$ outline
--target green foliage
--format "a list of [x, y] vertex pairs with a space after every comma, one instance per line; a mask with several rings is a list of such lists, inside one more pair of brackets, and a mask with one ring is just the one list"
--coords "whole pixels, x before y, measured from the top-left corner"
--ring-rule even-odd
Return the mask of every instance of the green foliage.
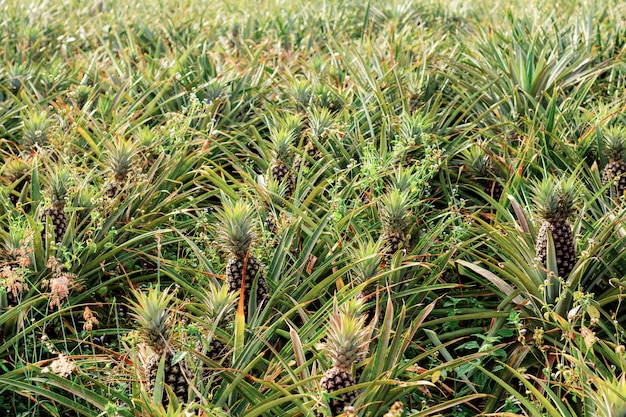
[[[0, 12], [0, 296], [0, 409], [11, 415], [159, 416], [200, 415], [273, 416], [328, 415], [330, 395], [320, 388], [323, 372], [333, 366], [322, 344], [340, 330], [332, 312], [362, 309], [369, 341], [356, 356], [353, 412], [360, 416], [384, 416], [398, 400], [407, 415], [478, 415], [586, 416], [622, 414], [624, 395], [625, 206], [611, 197], [601, 170], [623, 154], [626, 72], [623, 60], [626, 32], [619, 5], [580, 1], [527, 3], [426, 1], [258, 2], [141, 1], [130, 5], [117, 0], [83, 3], [53, 0], [40, 5], [8, 1]], [[245, 317], [224, 282], [229, 251], [254, 256], [263, 264], [269, 294], [258, 306], [251, 296]], [[145, 388], [146, 342], [158, 340], [184, 368], [191, 389], [181, 402], [161, 377], [154, 395]], [[542, 218], [556, 217], [570, 221], [576, 245], [576, 263], [566, 278], [559, 277], [555, 245], [549, 233], [544, 263], [538, 261], [535, 245]], [[48, 203], [63, 203], [68, 230], [53, 240]], [[395, 228], [403, 235], [393, 235], [402, 251], [384, 253], [381, 234]], [[290, 176], [283, 182], [266, 174], [281, 168]]]

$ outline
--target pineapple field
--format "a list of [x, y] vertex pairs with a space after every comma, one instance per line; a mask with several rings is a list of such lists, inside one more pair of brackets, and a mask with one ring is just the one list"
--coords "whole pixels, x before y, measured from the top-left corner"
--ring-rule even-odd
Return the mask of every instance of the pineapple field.
[[179, 416], [439, 416], [626, 417], [626, 147], [626, 2], [598, 0], [526, 1], [391, 0], [245, 1], [0, 0], [0, 414], [10, 416], [174, 417]]

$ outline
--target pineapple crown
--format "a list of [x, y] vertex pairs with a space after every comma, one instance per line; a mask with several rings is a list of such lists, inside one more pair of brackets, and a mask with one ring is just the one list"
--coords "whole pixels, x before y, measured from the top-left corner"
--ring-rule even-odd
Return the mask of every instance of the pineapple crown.
[[390, 232], [394, 232], [407, 233], [410, 226], [411, 218], [410, 200], [408, 192], [395, 189], [394, 188], [381, 198], [378, 207], [379, 216], [385, 231]]
[[626, 403], [623, 399], [626, 394], [626, 375], [622, 374], [619, 378], [612, 377], [610, 381], [602, 378], [594, 378], [593, 384], [596, 388], [595, 390], [591, 389], [591, 397], [596, 405], [597, 409], [597, 416], [602, 417], [608, 417], [624, 415], [626, 412]]
[[576, 190], [576, 185], [573, 179], [557, 179], [551, 176], [548, 176], [541, 181], [534, 184], [533, 191], [533, 201], [537, 207], [537, 212], [542, 219], [549, 221], [554, 221], [565, 220], [573, 214], [575, 210]]
[[305, 108], [310, 105], [313, 98], [313, 95], [311, 83], [306, 79], [295, 79], [290, 85], [289, 91], [291, 95], [295, 100], [298, 107]]
[[288, 163], [291, 156], [291, 146], [294, 138], [294, 134], [292, 130], [284, 127], [279, 128], [279, 129], [272, 131], [271, 135], [272, 149], [272, 154], [275, 160], [279, 160], [285, 163]]
[[228, 285], [215, 285], [214, 283], [210, 282], [204, 294], [204, 302], [208, 316], [215, 320], [215, 324], [219, 323], [220, 320], [229, 318], [234, 312], [234, 305], [237, 300], [237, 292], [230, 293]]
[[46, 111], [41, 111], [39, 112], [32, 112], [23, 119], [22, 128], [22, 144], [26, 147], [31, 149], [47, 145], [48, 139], [47, 131], [50, 125], [50, 121]]
[[360, 314], [360, 310], [357, 305], [347, 305], [346, 307], [339, 309], [335, 301], [334, 308], [329, 320], [329, 325], [326, 334], [326, 347], [334, 367], [349, 369], [356, 362], [360, 361], [365, 355], [365, 348], [369, 342], [369, 338], [371, 331], [370, 327], [365, 325], [366, 320], [366, 316]]
[[399, 190], [401, 192], [406, 192], [408, 193], [412, 191], [415, 179], [416, 178], [415, 173], [413, 166], [407, 167], [401, 167], [395, 171], [395, 173], [388, 182], [391, 188]]
[[9, 223], [8, 233], [2, 233], [4, 250], [5, 254], [17, 253], [20, 249], [29, 244], [32, 238], [32, 231], [27, 219], [20, 217], [11, 217]]
[[27, 176], [32, 168], [28, 160], [21, 158], [17, 156], [11, 156], [4, 164], [2, 177], [9, 185]]
[[313, 107], [307, 112], [308, 118], [309, 132], [312, 137], [319, 138], [323, 137], [328, 130], [332, 127], [335, 121], [334, 117], [328, 109], [324, 108], [319, 108]]
[[157, 287], [150, 287], [145, 292], [134, 290], [132, 291], [136, 301], [129, 300], [131, 315], [135, 320], [141, 334], [144, 339], [157, 353], [163, 352], [166, 344], [170, 337], [171, 329], [172, 325], [171, 321], [170, 310], [175, 294], [170, 292], [168, 287], [162, 291]]
[[399, 131], [400, 135], [403, 139], [407, 141], [411, 141], [420, 140], [424, 131], [426, 123], [425, 117], [419, 113], [408, 114], [408, 112], [402, 119]]
[[477, 144], [475, 144], [462, 151], [461, 155], [464, 163], [464, 167], [472, 177], [488, 177], [492, 167], [491, 160], [482, 147]]
[[146, 126], [142, 126], [133, 135], [140, 148], [147, 149], [152, 149], [156, 147], [160, 142], [160, 138], [155, 132], [155, 131]]
[[300, 114], [289, 113], [285, 113], [275, 118], [274, 123], [274, 130], [284, 130], [291, 133], [294, 138], [300, 136], [303, 126], [303, 120]]
[[67, 197], [68, 192], [68, 188], [69, 182], [71, 178], [69, 170], [64, 168], [57, 168], [53, 174], [49, 184], [50, 192], [51, 203], [53, 207], [61, 207], [65, 205]]
[[235, 255], [242, 256], [247, 254], [251, 245], [256, 238], [255, 227], [255, 211], [253, 207], [242, 199], [234, 203], [228, 200], [224, 200], [222, 209], [218, 211], [217, 218], [221, 224], [218, 230], [218, 236], [227, 251]]
[[108, 145], [109, 150], [107, 164], [117, 182], [124, 182], [127, 178], [132, 169], [133, 161], [137, 151], [135, 143], [118, 137]]
[[626, 153], [626, 129], [622, 126], [613, 126], [603, 132], [604, 145], [605, 145], [607, 157], [612, 162], [623, 161]]
[[71, 94], [73, 99], [76, 104], [77, 108], [82, 109], [88, 101], [94, 92], [94, 88], [88, 85], [80, 84], [76, 88]]
[[263, 203], [268, 206], [274, 205], [279, 206], [283, 205], [286, 189], [286, 185], [284, 181], [278, 181], [271, 176], [267, 176], [259, 175], [257, 180], [259, 187], [259, 193], [263, 200]]
[[351, 248], [350, 254], [355, 264], [353, 270], [356, 275], [361, 282], [365, 282], [378, 274], [378, 269], [382, 260], [380, 252], [381, 252], [381, 246], [380, 241], [376, 241], [369, 239], [365, 241], [358, 239], [355, 247]]

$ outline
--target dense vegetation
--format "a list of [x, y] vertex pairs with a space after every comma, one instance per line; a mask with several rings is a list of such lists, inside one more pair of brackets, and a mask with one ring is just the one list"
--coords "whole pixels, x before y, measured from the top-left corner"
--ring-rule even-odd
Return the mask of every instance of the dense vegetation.
[[112, 0], [27, 2], [0, 0], [0, 411], [12, 416], [305, 416], [342, 414], [364, 416], [626, 416], [625, 338], [626, 240], [624, 193], [626, 186], [626, 4], [606, 1], [520, 2], [498, 1], [327, 1], [203, 2], [190, 0], [125, 2]]

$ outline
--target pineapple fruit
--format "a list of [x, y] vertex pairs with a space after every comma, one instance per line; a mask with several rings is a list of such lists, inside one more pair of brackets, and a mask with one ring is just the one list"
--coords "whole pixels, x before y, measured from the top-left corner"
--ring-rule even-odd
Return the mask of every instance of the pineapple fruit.
[[[172, 318], [170, 310], [174, 301], [174, 294], [167, 289], [162, 291], [156, 287], [151, 287], [146, 292], [134, 291], [136, 301], [130, 301], [131, 315], [134, 319], [144, 342], [148, 345], [152, 353], [145, 362], [144, 367], [146, 378], [146, 385], [150, 393], [154, 392], [160, 361], [164, 361], [163, 374], [163, 382], [170, 387], [180, 402], [185, 402], [189, 388], [188, 377], [183, 361], [172, 363], [175, 356], [171, 344]], [[163, 397], [163, 402], [166, 406], [169, 400]]]
[[65, 207], [67, 196], [67, 190], [70, 178], [69, 171], [60, 169], [54, 173], [50, 183], [50, 206], [44, 212], [45, 218], [50, 220], [53, 228], [55, 241], [58, 243], [62, 242], [64, 236], [68, 226], [68, 219], [65, 211]]
[[553, 240], [558, 271], [558, 275], [564, 279], [568, 276], [576, 262], [576, 251], [574, 237], [568, 219], [574, 212], [575, 194], [575, 184], [570, 180], [558, 180], [549, 177], [535, 185], [533, 200], [538, 214], [542, 221], [535, 246], [537, 257], [545, 266], [547, 261], [548, 231], [551, 235]]
[[410, 237], [408, 234], [411, 224], [411, 220], [412, 216], [408, 192], [403, 192], [397, 189], [393, 189], [382, 197], [378, 206], [378, 212], [383, 229], [382, 238], [384, 243], [383, 252], [383, 257], [385, 261], [389, 261], [397, 251], [401, 250], [403, 255], [408, 254]]
[[218, 213], [218, 218], [221, 223], [217, 232], [221, 243], [230, 256], [226, 266], [226, 282], [231, 293], [241, 290], [243, 281], [243, 293], [239, 295], [244, 298], [244, 312], [246, 312], [254, 281], [257, 280], [257, 287], [255, 296], [257, 305], [261, 303], [268, 295], [268, 289], [262, 265], [258, 258], [252, 254], [251, 247], [256, 238], [255, 227], [255, 212], [254, 207], [240, 200], [235, 203], [225, 201], [222, 209]]
[[605, 151], [609, 161], [602, 171], [602, 183], [605, 185], [610, 183], [612, 185], [606, 190], [609, 197], [612, 194], [617, 197], [622, 197], [626, 189], [626, 162], [624, 159], [626, 155], [626, 128], [615, 126], [603, 132]]
[[285, 185], [285, 191], [284, 196], [287, 200], [292, 197], [294, 193], [296, 184], [296, 176], [290, 166], [292, 155], [291, 148], [294, 136], [293, 130], [285, 128], [281, 128], [272, 132], [271, 142], [272, 140], [272, 161], [269, 168], [270, 172], [270, 178]]
[[117, 138], [109, 145], [109, 150], [107, 164], [108, 168], [113, 175], [105, 192], [108, 197], [113, 198], [117, 196], [125, 185], [133, 168], [134, 160], [137, 152], [136, 147], [133, 142], [121, 138]]
[[334, 310], [330, 317], [329, 324], [326, 334], [326, 346], [333, 366], [325, 372], [320, 383], [323, 390], [329, 393], [331, 398], [329, 404], [332, 415], [336, 416], [341, 414], [344, 410], [357, 396], [357, 391], [350, 391], [339, 394], [334, 394], [337, 390], [345, 389], [355, 385], [356, 381], [352, 373], [352, 368], [355, 363], [363, 359], [365, 355], [365, 348], [369, 342], [370, 327], [365, 326], [365, 316], [359, 314], [359, 309], [345, 309], [341, 310], [335, 305]]

